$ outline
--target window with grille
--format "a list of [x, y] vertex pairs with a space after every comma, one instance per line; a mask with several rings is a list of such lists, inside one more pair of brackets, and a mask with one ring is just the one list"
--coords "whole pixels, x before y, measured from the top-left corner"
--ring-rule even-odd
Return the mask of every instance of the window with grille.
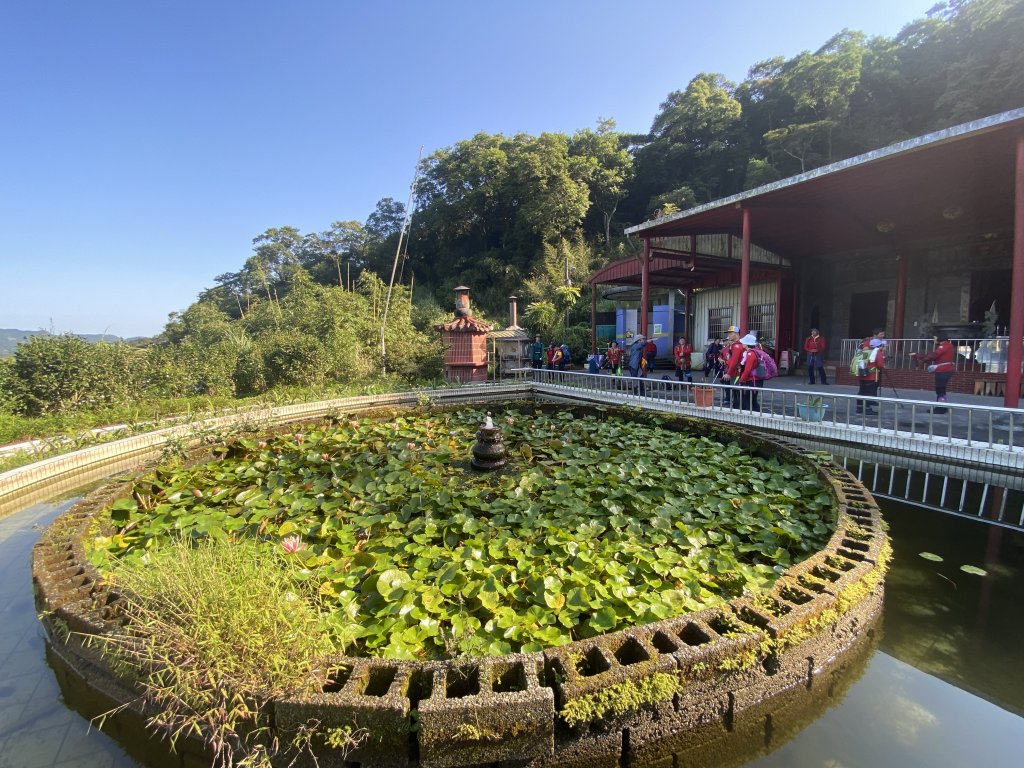
[[776, 308], [774, 303], [753, 305], [748, 308], [748, 332], [755, 334], [760, 342], [770, 345], [774, 343]]
[[723, 307], [721, 308], [712, 308], [708, 310], [708, 316], [707, 335], [709, 339], [723, 339], [726, 334], [726, 328], [733, 324], [732, 317], [733, 307]]

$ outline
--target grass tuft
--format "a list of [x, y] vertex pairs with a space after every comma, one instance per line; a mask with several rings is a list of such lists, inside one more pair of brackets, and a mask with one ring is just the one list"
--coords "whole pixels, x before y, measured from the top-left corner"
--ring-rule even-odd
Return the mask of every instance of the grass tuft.
[[149, 726], [174, 742], [183, 735], [203, 737], [220, 766], [269, 764], [270, 758], [294, 745], [280, 743], [270, 727], [261, 702], [301, 689], [316, 661], [332, 651], [332, 640], [316, 607], [316, 599], [298, 566], [278, 552], [249, 540], [234, 542], [208, 540], [182, 540], [136, 560], [130, 558], [116, 564], [109, 578], [124, 591], [124, 612], [129, 619], [126, 635], [99, 638], [119, 671], [130, 671], [153, 715]]

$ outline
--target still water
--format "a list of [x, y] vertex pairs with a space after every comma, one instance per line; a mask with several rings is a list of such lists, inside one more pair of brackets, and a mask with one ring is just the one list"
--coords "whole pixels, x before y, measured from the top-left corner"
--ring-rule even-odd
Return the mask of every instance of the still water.
[[[887, 581], [885, 610], [875, 644], [849, 665], [851, 670], [820, 706], [825, 711], [813, 718], [803, 717], [787, 728], [780, 726], [777, 733], [741, 756], [722, 760], [711, 754], [691, 755], [686, 765], [808, 768], [1012, 766], [1024, 764], [1021, 751], [1024, 746], [1024, 534], [891, 502], [881, 502], [896, 554]], [[34, 613], [30, 574], [31, 549], [40, 530], [72, 502], [34, 506], [0, 521], [0, 768], [120, 768], [138, 765], [112, 741], [62, 705], [55, 679], [45, 662], [41, 629]], [[960, 570], [964, 565], [985, 570], [984, 577]], [[940, 561], [920, 557], [921, 551], [940, 557]]]

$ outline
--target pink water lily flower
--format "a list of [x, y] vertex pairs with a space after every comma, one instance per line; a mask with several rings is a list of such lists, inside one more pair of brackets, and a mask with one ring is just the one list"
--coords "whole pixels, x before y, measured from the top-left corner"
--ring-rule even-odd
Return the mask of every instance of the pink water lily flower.
[[307, 545], [301, 541], [301, 539], [298, 535], [294, 534], [282, 538], [281, 545], [284, 551], [290, 553], [295, 553], [300, 551], [306, 549]]

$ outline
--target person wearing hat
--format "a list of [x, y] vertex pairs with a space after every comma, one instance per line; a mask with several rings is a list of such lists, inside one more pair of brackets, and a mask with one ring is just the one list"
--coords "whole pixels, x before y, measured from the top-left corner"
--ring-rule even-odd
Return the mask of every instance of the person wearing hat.
[[[732, 384], [739, 375], [741, 368], [741, 360], [746, 347], [740, 340], [741, 334], [738, 326], [732, 325], [727, 328], [727, 344], [722, 354], [724, 371], [723, 382]], [[731, 394], [731, 407], [736, 409], [740, 407], [741, 394], [738, 389], [734, 389]]]
[[534, 369], [538, 369], [542, 368], [545, 354], [545, 348], [541, 340], [541, 335], [536, 333], [535, 338], [530, 347], [531, 364]]
[[[933, 351], [927, 354], [911, 353], [911, 356], [919, 366], [927, 366], [927, 370], [935, 375], [936, 402], [943, 403], [947, 402], [947, 386], [955, 371], [956, 352], [947, 334], [933, 336], [935, 347]], [[943, 414], [947, 412], [948, 408], [944, 406], [937, 406], [932, 409], [932, 413]]]
[[760, 412], [759, 397], [758, 391], [763, 385], [763, 381], [756, 377], [755, 372], [760, 362], [756, 352], [757, 340], [756, 335], [748, 333], [739, 340], [743, 347], [737, 380], [740, 387], [741, 403], [741, 409]]
[[[865, 340], [866, 345], [871, 351], [867, 361], [864, 375], [858, 377], [859, 384], [858, 395], [877, 398], [881, 379], [881, 373], [884, 369], [884, 350], [886, 343], [884, 338], [873, 337]], [[873, 400], [857, 399], [855, 412], [867, 415], [876, 415], [874, 408], [877, 403]]]
[[[646, 345], [646, 341], [642, 333], [634, 337], [629, 349], [628, 365], [631, 378], [642, 378], [643, 371], [642, 370], [644, 359], [644, 349]], [[645, 394], [643, 382], [641, 381], [639, 385], [639, 394]]]

